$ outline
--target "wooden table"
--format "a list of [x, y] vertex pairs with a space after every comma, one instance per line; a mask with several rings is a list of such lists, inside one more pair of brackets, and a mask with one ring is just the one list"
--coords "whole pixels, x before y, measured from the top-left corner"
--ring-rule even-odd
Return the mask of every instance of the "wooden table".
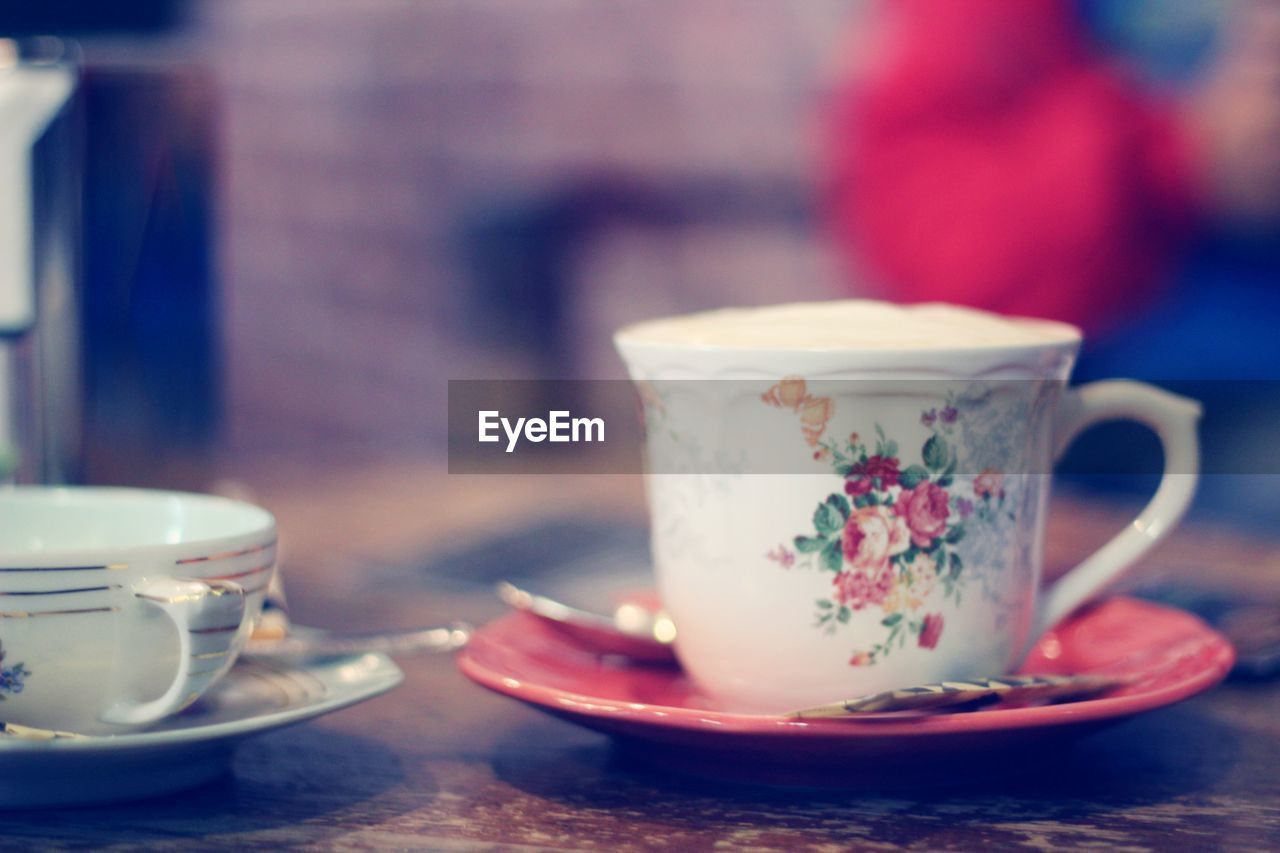
[[[1082, 742], [1066, 757], [1006, 778], [937, 790], [884, 793], [767, 789], [679, 778], [634, 764], [605, 737], [553, 719], [475, 687], [458, 674], [447, 657], [403, 658], [408, 681], [391, 694], [314, 722], [249, 741], [239, 751], [232, 776], [205, 787], [144, 803], [0, 816], [0, 839], [10, 844], [178, 847], [311, 846], [330, 848], [667, 848], [680, 850], [719, 847], [814, 849], [841, 847], [1002, 848], [1280, 848], [1280, 684], [1229, 684], [1179, 706], [1146, 715]], [[433, 464], [394, 460], [327, 470], [231, 465], [243, 475], [221, 489], [247, 488], [279, 515], [293, 615], [301, 623], [354, 629], [436, 623], [461, 616], [480, 623], [500, 612], [490, 597], [466, 592], [429, 593], [398, 579], [389, 567], [431, 551], [489, 535], [496, 526], [573, 514], [635, 523], [643, 513], [640, 483], [630, 477], [447, 477]], [[1211, 575], [1215, 584], [1275, 597], [1280, 545], [1202, 526], [1186, 528], [1150, 562], [1173, 574]], [[1063, 565], [1111, 532], [1123, 515], [1101, 504], [1070, 502], [1056, 507], [1049, 563]], [[171, 474], [156, 477], [167, 485], [201, 485]]]

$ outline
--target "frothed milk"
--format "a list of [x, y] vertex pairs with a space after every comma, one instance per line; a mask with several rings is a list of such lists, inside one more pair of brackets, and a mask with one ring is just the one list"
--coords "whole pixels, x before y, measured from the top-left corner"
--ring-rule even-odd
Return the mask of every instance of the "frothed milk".
[[760, 349], [813, 350], [843, 349], [890, 350], [900, 349], [927, 350], [1012, 347], [1077, 341], [1080, 333], [1069, 325], [1048, 321], [1005, 317], [969, 308], [940, 304], [899, 305], [871, 300], [846, 300], [828, 302], [787, 304], [767, 307], [726, 309], [644, 322], [623, 329], [619, 339], [638, 344], [665, 344], [700, 347], [750, 347]]

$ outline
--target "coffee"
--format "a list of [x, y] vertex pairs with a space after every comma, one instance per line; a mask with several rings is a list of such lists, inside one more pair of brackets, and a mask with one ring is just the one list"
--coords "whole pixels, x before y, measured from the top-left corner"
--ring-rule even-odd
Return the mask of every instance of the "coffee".
[[702, 347], [741, 347], [794, 350], [892, 350], [896, 349], [933, 350], [1032, 346], [1079, 340], [1080, 334], [1073, 326], [1049, 321], [1005, 317], [969, 308], [942, 304], [897, 305], [873, 300], [847, 300], [830, 302], [798, 303], [755, 308], [733, 308], [642, 322], [621, 330], [619, 340], [633, 343]]

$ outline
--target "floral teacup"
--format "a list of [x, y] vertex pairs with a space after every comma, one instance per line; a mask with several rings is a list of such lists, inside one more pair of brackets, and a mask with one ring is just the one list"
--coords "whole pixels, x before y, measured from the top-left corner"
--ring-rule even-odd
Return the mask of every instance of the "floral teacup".
[[[933, 681], [999, 674], [1016, 665], [1040, 632], [1105, 588], [1177, 523], [1191, 499], [1197, 474], [1196, 403], [1138, 383], [1116, 380], [1067, 389], [1080, 332], [1062, 324], [960, 312], [957, 329], [936, 320], [941, 307], [899, 308], [875, 302], [811, 306], [827, 328], [807, 344], [785, 334], [763, 334], [754, 346], [749, 333], [778, 310], [794, 325], [800, 306], [731, 314], [733, 335], [718, 335], [719, 312], [690, 335], [690, 317], [629, 326], [615, 338], [645, 403], [653, 555], [662, 602], [678, 628], [677, 653], [685, 670], [732, 709], [774, 712]], [[1120, 418], [1139, 420], [1155, 430], [1165, 447], [1165, 476], [1154, 499], [1125, 530], [1043, 593], [1040, 588], [1044, 528], [1052, 463], [1077, 433], [1096, 422]], [[901, 344], [884, 328], [873, 345], [832, 343], [830, 320], [874, 309], [899, 323]]]

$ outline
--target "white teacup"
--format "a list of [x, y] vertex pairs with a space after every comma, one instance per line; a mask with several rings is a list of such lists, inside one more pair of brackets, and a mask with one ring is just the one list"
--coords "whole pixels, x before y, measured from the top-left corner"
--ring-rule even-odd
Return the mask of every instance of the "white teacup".
[[0, 721], [82, 733], [108, 733], [153, 722], [186, 708], [228, 670], [244, 644], [260, 609], [275, 567], [276, 535], [272, 514], [251, 504], [213, 496], [137, 489], [76, 487], [9, 487], [0, 491]]
[[[1170, 531], [1186, 510], [1196, 482], [1198, 404], [1139, 383], [1116, 381], [1065, 388], [1081, 340], [1078, 330], [1065, 324], [1002, 317], [948, 306], [909, 306], [855, 301], [717, 312], [638, 324], [619, 331], [615, 340], [645, 401], [652, 543], [660, 596], [678, 629], [677, 654], [690, 675], [734, 709], [773, 712], [821, 704], [864, 693], [950, 679], [1004, 673], [1018, 662], [1040, 632], [1095, 595]], [[1052, 463], [1076, 434], [1093, 423], [1130, 418], [1154, 428], [1165, 449], [1165, 476], [1152, 502], [1119, 535], [1044, 592], [1040, 590], [1044, 528]]]

